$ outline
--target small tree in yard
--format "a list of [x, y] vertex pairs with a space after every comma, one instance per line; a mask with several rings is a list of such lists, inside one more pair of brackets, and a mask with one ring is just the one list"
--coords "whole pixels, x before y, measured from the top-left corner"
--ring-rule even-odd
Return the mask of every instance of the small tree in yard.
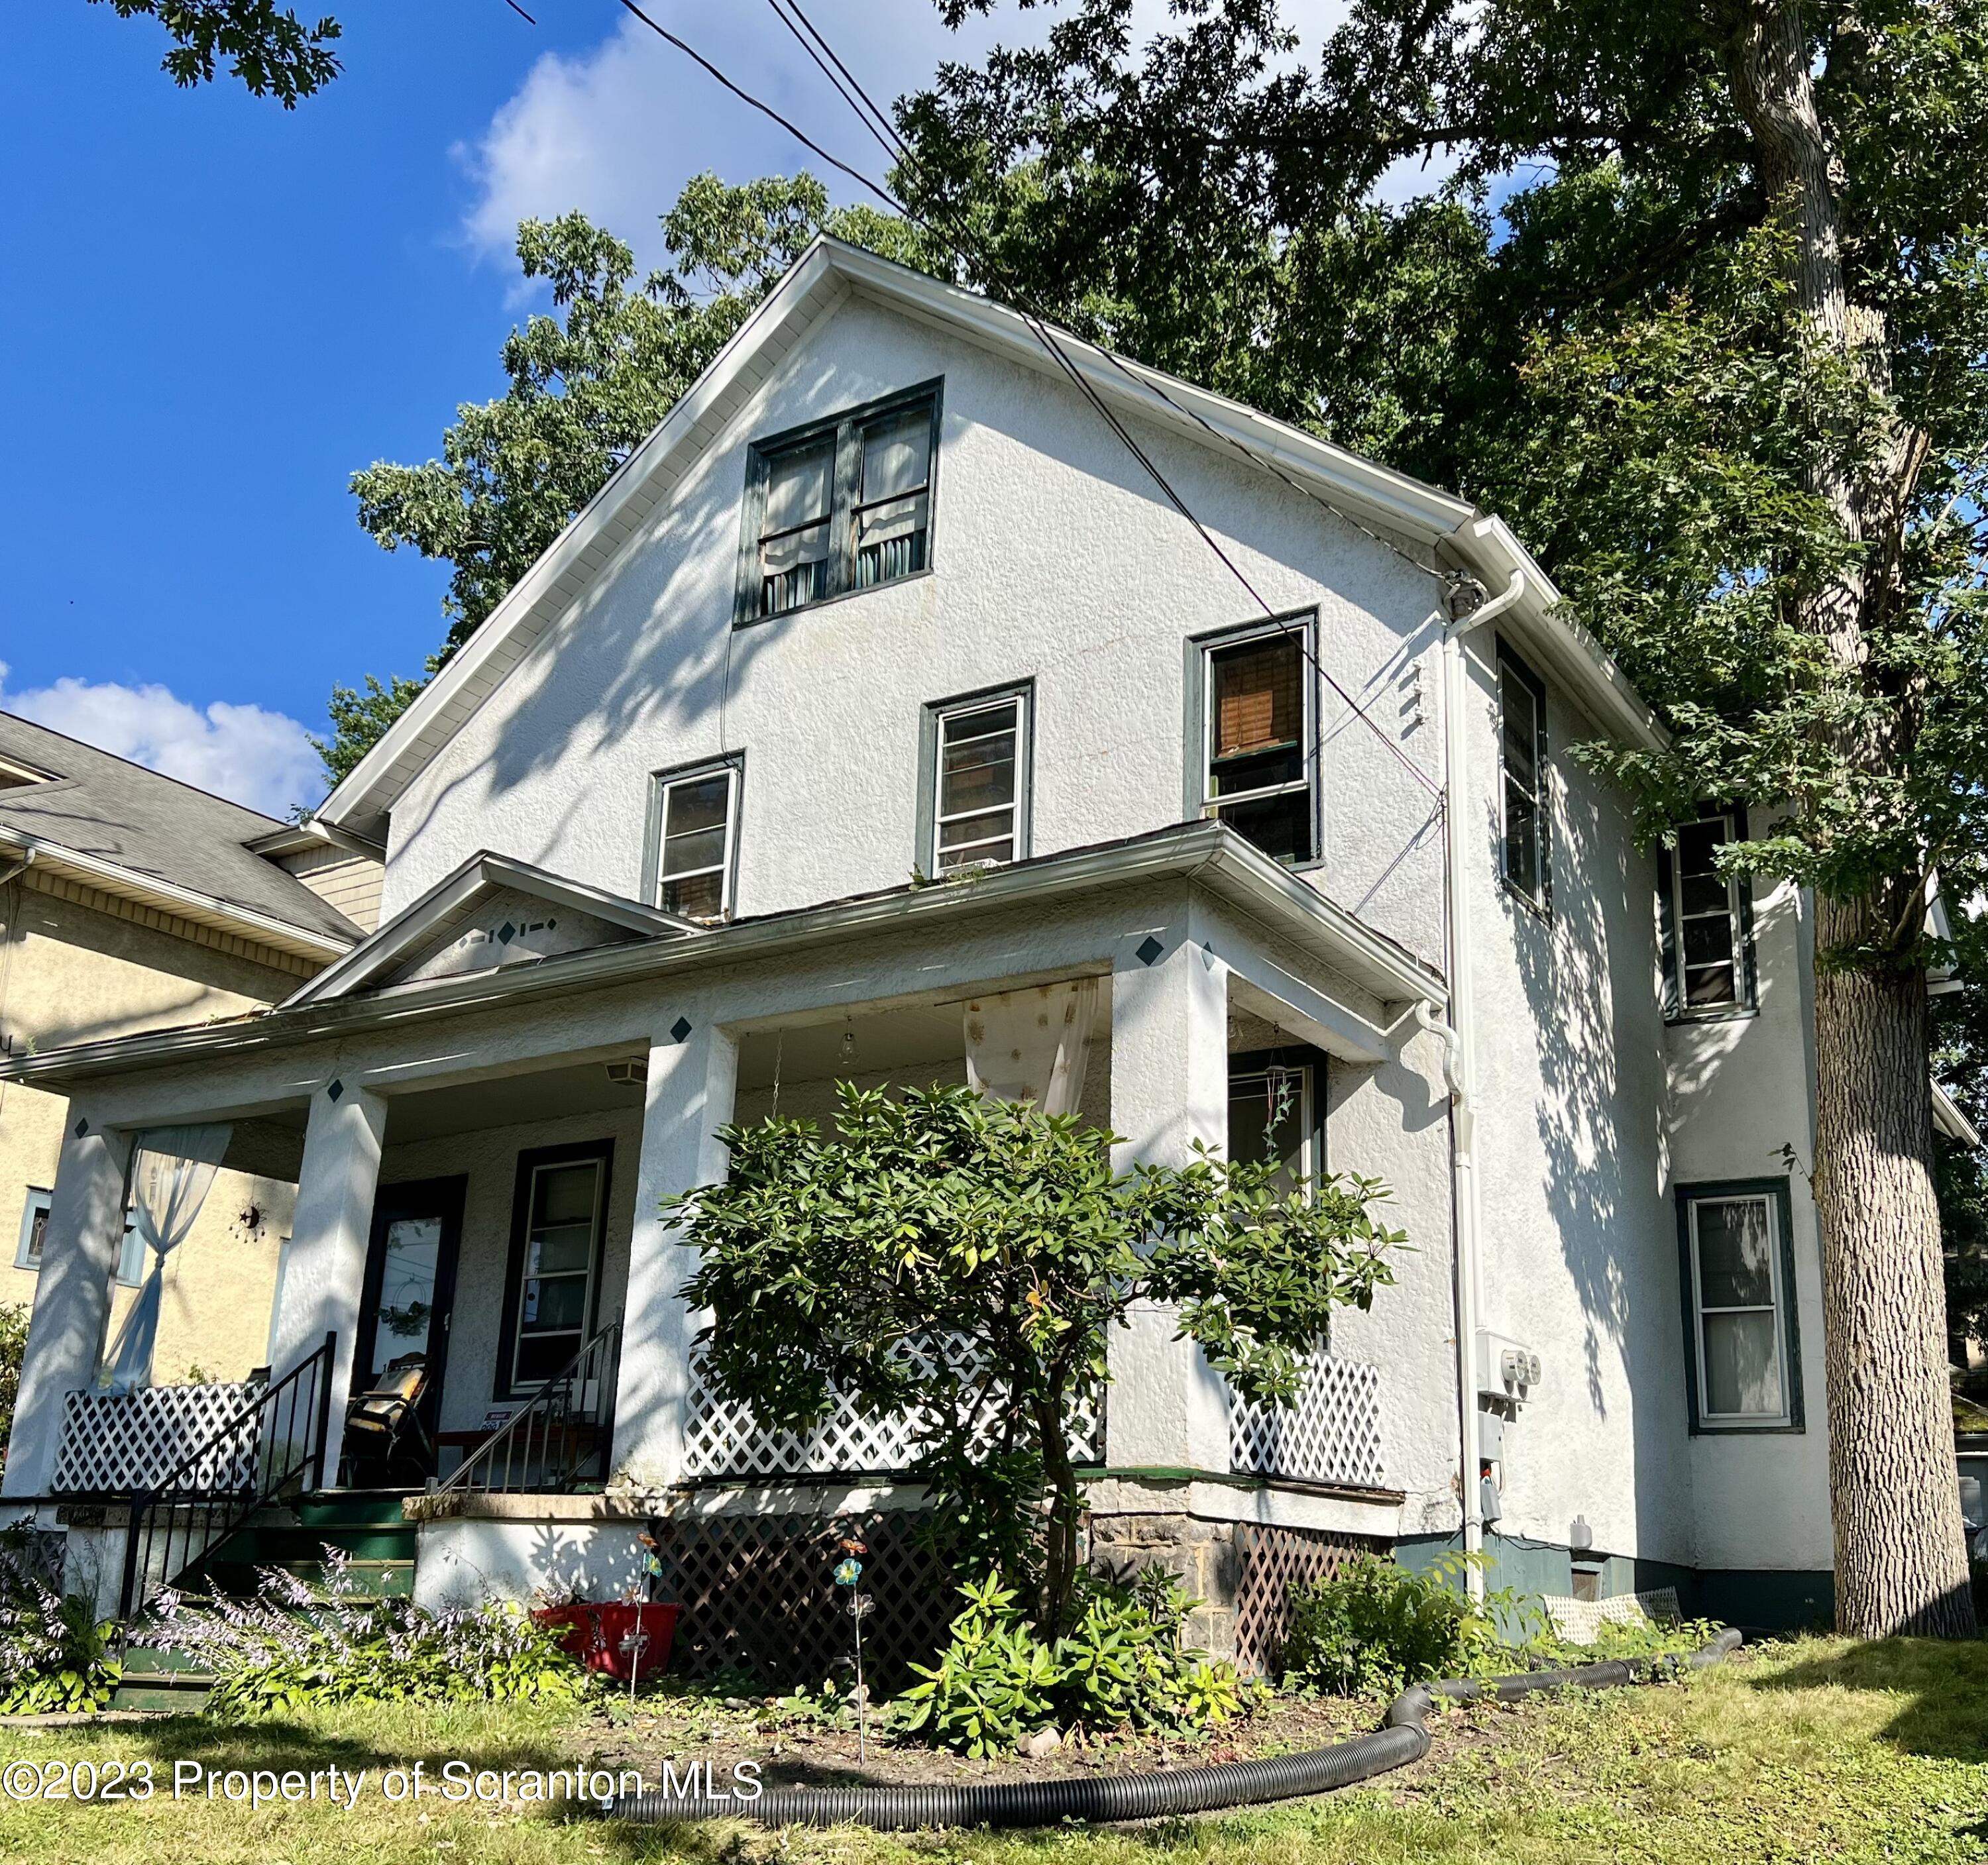
[[1037, 1627], [1051, 1638], [1070, 1629], [1082, 1502], [1070, 1438], [1074, 1420], [1098, 1413], [1108, 1382], [1107, 1340], [1138, 1303], [1175, 1304], [1180, 1329], [1246, 1397], [1289, 1402], [1297, 1396], [1305, 1352], [1339, 1306], [1368, 1307], [1375, 1289], [1392, 1282], [1385, 1252], [1405, 1240], [1376, 1219], [1386, 1191], [1374, 1181], [1341, 1175], [1296, 1190], [1279, 1187], [1275, 1168], [1202, 1155], [1187, 1166], [1111, 1170], [1109, 1134], [951, 1086], [891, 1094], [841, 1085], [839, 1132], [826, 1137], [811, 1122], [778, 1119], [722, 1130], [732, 1159], [729, 1180], [691, 1191], [668, 1210], [702, 1260], [686, 1292], [714, 1316], [705, 1333], [712, 1377], [769, 1428], [805, 1429], [823, 1418], [840, 1393], [871, 1417], [908, 1412], [920, 1422], [926, 1475], [962, 1572], [1000, 1571], [1033, 1600]]

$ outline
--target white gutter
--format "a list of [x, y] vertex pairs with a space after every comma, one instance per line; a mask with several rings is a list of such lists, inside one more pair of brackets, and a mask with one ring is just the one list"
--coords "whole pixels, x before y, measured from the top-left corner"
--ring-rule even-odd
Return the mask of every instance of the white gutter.
[[135, 870], [89, 853], [10, 829], [0, 829], [0, 841], [17, 860], [96, 887], [102, 891], [296, 956], [327, 963], [350, 951], [354, 941], [313, 931], [257, 911]]
[[1200, 820], [1122, 843], [1038, 858], [966, 882], [930, 884], [744, 921], [680, 938], [638, 939], [448, 978], [382, 987], [213, 1024], [184, 1026], [82, 1044], [0, 1063], [0, 1080], [76, 1081], [386, 1026], [746, 962], [929, 925], [942, 929], [957, 917], [1160, 877], [1192, 878], [1253, 914], [1384, 1004], [1440, 1001], [1445, 988], [1441, 975], [1388, 942], [1218, 823]]
[[[1476, 1102], [1473, 988], [1468, 851], [1459, 826], [1469, 798], [1468, 673], [1463, 638], [1516, 604], [1526, 590], [1526, 572], [1515, 567], [1503, 591], [1465, 617], [1447, 622], [1442, 636], [1445, 843], [1449, 1022], [1440, 1025], [1418, 1005], [1418, 1021], [1445, 1040], [1445, 1075], [1451, 1099], [1454, 1245], [1463, 1535], [1466, 1553], [1482, 1552], [1484, 1526], [1479, 1472], [1477, 1336], [1483, 1302], [1479, 1192], [1475, 1140]], [[1471, 1563], [1466, 1583], [1472, 1599], [1482, 1598], [1485, 1584], [1480, 1565]]]

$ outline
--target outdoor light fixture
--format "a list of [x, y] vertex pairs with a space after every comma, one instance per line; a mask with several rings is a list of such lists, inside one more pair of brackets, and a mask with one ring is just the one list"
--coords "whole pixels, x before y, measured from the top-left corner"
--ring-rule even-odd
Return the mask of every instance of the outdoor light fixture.
[[840, 1060], [845, 1064], [853, 1062], [856, 1056], [857, 1046], [853, 1026], [853, 1021], [846, 1016], [844, 1031], [840, 1039], [839, 1051]]

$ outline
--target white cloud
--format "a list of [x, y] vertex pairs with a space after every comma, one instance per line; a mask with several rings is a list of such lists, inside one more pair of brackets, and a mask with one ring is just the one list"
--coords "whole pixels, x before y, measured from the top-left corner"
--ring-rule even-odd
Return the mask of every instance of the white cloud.
[[157, 683], [135, 687], [66, 677], [45, 688], [5, 692], [6, 664], [0, 662], [0, 708], [281, 819], [296, 805], [317, 802], [324, 792], [321, 770], [303, 724], [287, 715], [257, 705], [216, 701], [201, 709]]
[[[543, 55], [475, 145], [455, 151], [473, 177], [476, 194], [462, 226], [466, 242], [482, 256], [509, 263], [519, 220], [580, 209], [628, 242], [644, 266], [658, 263], [664, 252], [658, 219], [692, 175], [709, 167], [731, 182], [806, 167], [823, 176], [837, 200], [869, 199], [857, 184], [830, 171], [774, 123], [733, 96], [638, 21], [628, 16], [590, 53]], [[670, 10], [669, 26], [733, 79], [864, 173], [881, 181], [888, 164], [881, 150], [770, 12], [732, 0], [685, 0]], [[992, 44], [1039, 40], [1054, 19], [1053, 8], [1021, 14], [1008, 7], [949, 33], [931, 0], [847, 0], [813, 9], [817, 24], [870, 96], [885, 108], [900, 95], [928, 84], [942, 60], [973, 61]], [[1286, 18], [1300, 33], [1300, 57], [1314, 58], [1326, 34], [1344, 19], [1349, 0], [1286, 0]], [[1149, 33], [1168, 25], [1165, 0], [1138, 0], [1135, 27]]]

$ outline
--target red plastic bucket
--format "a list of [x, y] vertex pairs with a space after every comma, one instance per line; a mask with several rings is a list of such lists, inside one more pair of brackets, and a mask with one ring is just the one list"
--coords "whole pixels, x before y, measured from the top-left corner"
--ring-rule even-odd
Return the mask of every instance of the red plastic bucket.
[[[586, 1602], [534, 1611], [536, 1622], [560, 1631], [560, 1647], [580, 1659], [587, 1667], [625, 1684], [633, 1677], [636, 1682], [662, 1673], [667, 1667], [681, 1606], [673, 1602]], [[624, 1640], [638, 1632], [647, 1636], [648, 1642], [638, 1650], [623, 1649]]]

